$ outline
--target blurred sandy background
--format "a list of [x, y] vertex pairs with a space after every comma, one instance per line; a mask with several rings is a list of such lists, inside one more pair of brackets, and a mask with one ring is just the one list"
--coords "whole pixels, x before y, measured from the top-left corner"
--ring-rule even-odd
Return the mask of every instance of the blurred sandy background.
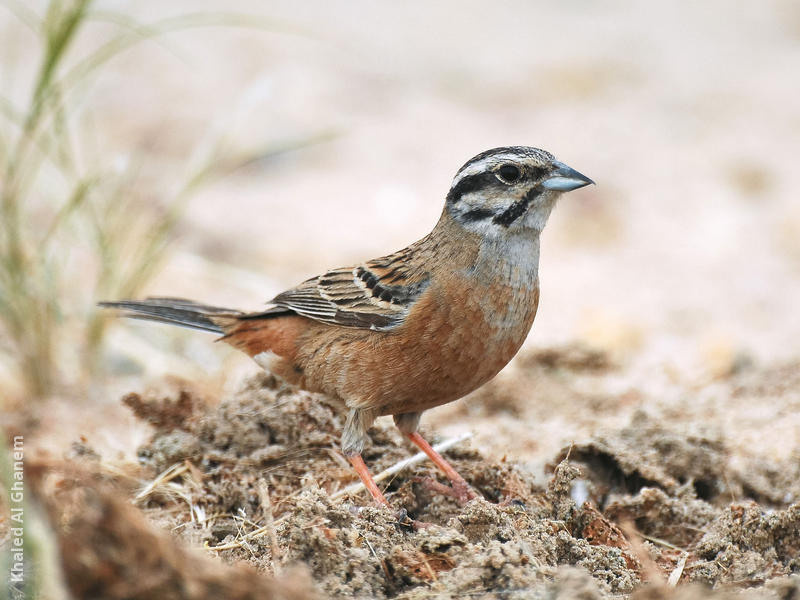
[[[496, 145], [542, 146], [597, 181], [597, 185], [565, 197], [555, 211], [542, 242], [542, 304], [527, 346], [544, 347], [577, 341], [609, 351], [626, 369], [597, 385], [671, 398], [747, 364], [770, 364], [800, 355], [800, 207], [795, 189], [800, 148], [800, 5], [790, 0], [739, 3], [527, 2], [279, 2], [231, 1], [99, 2], [70, 54], [72, 61], [117, 30], [107, 14], [122, 13], [144, 24], [200, 12], [251, 15], [250, 25], [188, 28], [143, 41], [111, 60], [79, 96], [73, 117], [84, 134], [76, 143], [83, 162], [124, 170], [132, 162], [143, 163], [153, 203], [179, 179], [189, 159], [214, 137], [223, 163], [266, 147], [268, 154], [202, 186], [187, 206], [163, 268], [141, 293], [189, 297], [236, 308], [255, 309], [278, 292], [326, 269], [393, 251], [424, 235], [438, 218], [452, 175], [472, 155]], [[233, 385], [256, 368], [203, 335], [144, 324], [115, 324], [106, 357], [112, 371], [104, 385], [123, 391], [166, 372]], [[0, 77], [5, 96], [24, 104], [38, 58], [31, 33], [9, 10], [0, 10]], [[117, 393], [95, 391], [91, 401], [116, 406]], [[508, 441], [496, 440], [496, 452], [508, 451]], [[41, 12], [42, 2], [18, 5]], [[82, 310], [95, 300], [87, 289]], [[299, 147], [272, 158], [272, 150]]]

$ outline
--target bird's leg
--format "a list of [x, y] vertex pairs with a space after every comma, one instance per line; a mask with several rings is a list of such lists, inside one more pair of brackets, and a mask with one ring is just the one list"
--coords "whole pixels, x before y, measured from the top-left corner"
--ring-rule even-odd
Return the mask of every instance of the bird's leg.
[[428, 456], [431, 460], [448, 478], [451, 482], [453, 495], [459, 502], [463, 504], [475, 498], [476, 494], [472, 491], [469, 485], [463, 477], [417, 432], [412, 432], [405, 435]]
[[444, 473], [451, 482], [453, 495], [460, 503], [465, 503], [477, 496], [466, 481], [417, 431], [420, 413], [407, 413], [394, 416], [395, 423], [402, 433], [428, 456], [433, 463]]
[[379, 506], [391, 507], [371, 475], [361, 455], [367, 436], [366, 432], [375, 418], [374, 412], [363, 409], [351, 409], [348, 413], [342, 437], [342, 450], [354, 468], [365, 487]]
[[384, 506], [390, 509], [390, 505], [372, 477], [361, 455], [359, 454], [347, 455], [348, 460], [353, 466], [363, 484], [378, 505]]

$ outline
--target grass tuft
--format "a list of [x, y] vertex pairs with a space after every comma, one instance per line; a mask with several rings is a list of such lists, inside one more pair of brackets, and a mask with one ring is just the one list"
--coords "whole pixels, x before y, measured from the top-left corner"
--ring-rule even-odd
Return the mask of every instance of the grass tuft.
[[[27, 400], [45, 397], [67, 386], [86, 383], [97, 370], [106, 323], [93, 307], [97, 299], [135, 296], [160, 268], [188, 200], [208, 182], [254, 160], [327, 139], [326, 133], [282, 147], [260, 148], [248, 155], [231, 157], [226, 153], [224, 131], [206, 137], [186, 163], [184, 174], [169, 191], [148, 192], [145, 160], [135, 154], [124, 164], [113, 164], [113, 157], [103, 157], [87, 166], [81, 151], [91, 145], [93, 133], [80, 117], [78, 92], [105, 68], [109, 60], [140, 42], [187, 28], [211, 26], [255, 27], [266, 30], [288, 32], [286, 28], [262, 18], [225, 14], [192, 14], [143, 25], [123, 15], [92, 10], [92, 0], [52, 0], [42, 16], [15, 0], [4, 0], [12, 13], [37, 36], [39, 59], [25, 106], [18, 106], [9, 98], [0, 96], [0, 360]], [[80, 54], [72, 48], [90, 21], [117, 26], [117, 34], [93, 44], [81, 44]]]

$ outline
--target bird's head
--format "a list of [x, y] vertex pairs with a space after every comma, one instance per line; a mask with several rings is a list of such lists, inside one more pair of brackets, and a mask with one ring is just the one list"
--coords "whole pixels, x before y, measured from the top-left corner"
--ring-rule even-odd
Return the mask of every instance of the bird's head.
[[465, 228], [487, 236], [494, 236], [526, 231], [541, 232], [545, 225], [556, 200], [561, 194], [595, 182], [558, 160], [549, 152], [531, 147], [517, 146], [491, 149], [476, 156], [461, 167], [455, 177], [447, 196], [445, 210], [450, 217]]

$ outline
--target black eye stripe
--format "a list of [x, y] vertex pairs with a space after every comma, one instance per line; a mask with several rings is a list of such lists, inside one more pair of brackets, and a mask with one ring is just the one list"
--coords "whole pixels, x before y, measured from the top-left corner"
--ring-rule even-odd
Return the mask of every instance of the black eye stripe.
[[[508, 179], [504, 182], [498, 178], [499, 169], [494, 171], [486, 171], [465, 176], [453, 187], [449, 191], [446, 198], [448, 204], [455, 204], [465, 195], [478, 190], [485, 189], [503, 187], [509, 183], [514, 183]], [[524, 173], [515, 165], [509, 163], [500, 166], [500, 170], [507, 166], [519, 170], [518, 178], [524, 177], [533, 181], [540, 179], [547, 172], [546, 168], [525, 166]]]
[[447, 199], [447, 203], [455, 203], [459, 201], [462, 196], [471, 192], [489, 187], [491, 185], [498, 185], [497, 180], [494, 174], [490, 172], [483, 172], [472, 175], [465, 176], [448, 192]]

